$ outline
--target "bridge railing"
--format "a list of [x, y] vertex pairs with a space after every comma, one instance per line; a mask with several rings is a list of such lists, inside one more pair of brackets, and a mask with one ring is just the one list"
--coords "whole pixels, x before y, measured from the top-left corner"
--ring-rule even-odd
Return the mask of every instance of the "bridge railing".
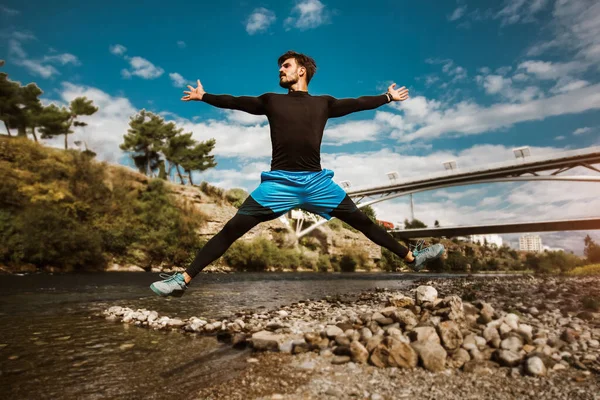
[[360, 191], [368, 189], [373, 190], [403, 184], [409, 184], [415, 182], [421, 182], [449, 176], [458, 176], [486, 172], [493, 170], [515, 166], [528, 165], [546, 161], [558, 161], [562, 159], [596, 154], [600, 157], [600, 146], [594, 146], [582, 149], [571, 150], [553, 153], [549, 153], [535, 156], [529, 156], [525, 159], [513, 159], [494, 163], [486, 164], [482, 166], [472, 167], [468, 168], [423, 174], [403, 180], [392, 182], [383, 183], [379, 185], [366, 185], [354, 186], [345, 188], [346, 192], [351, 193], [355, 191]]

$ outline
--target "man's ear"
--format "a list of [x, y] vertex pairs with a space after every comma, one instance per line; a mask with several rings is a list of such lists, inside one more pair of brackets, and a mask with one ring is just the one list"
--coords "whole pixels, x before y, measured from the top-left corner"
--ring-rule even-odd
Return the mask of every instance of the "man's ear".
[[306, 69], [304, 67], [300, 67], [298, 71], [299, 76], [302, 76], [306, 74]]

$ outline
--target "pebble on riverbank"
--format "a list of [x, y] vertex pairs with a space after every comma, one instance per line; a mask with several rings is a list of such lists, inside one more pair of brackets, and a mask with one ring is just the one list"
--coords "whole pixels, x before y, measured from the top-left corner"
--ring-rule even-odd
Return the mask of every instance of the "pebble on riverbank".
[[[571, 367], [583, 370], [599, 370], [600, 319], [597, 312], [590, 312], [582, 319], [577, 311], [567, 311], [562, 307], [574, 290], [555, 279], [523, 277], [499, 285], [493, 278], [482, 281], [469, 280], [435, 281], [419, 286], [410, 294], [382, 289], [361, 294], [351, 303], [338, 298], [328, 298], [318, 301], [302, 301], [267, 313], [241, 312], [229, 318], [217, 321], [194, 317], [183, 319], [160, 316], [155, 311], [137, 310], [115, 306], [103, 311], [106, 319], [158, 329], [175, 329], [193, 333], [213, 335], [238, 347], [250, 346], [257, 351], [271, 351], [295, 354], [315, 351], [338, 365], [349, 362], [368, 364], [383, 368], [414, 368], [419, 366], [433, 372], [456, 369], [479, 374], [503, 367], [512, 374], [544, 376], [555, 371]], [[473, 297], [474, 281], [478, 285], [494, 283], [498, 286], [485, 295], [494, 295], [493, 304], [480, 299], [467, 302], [457, 295], [440, 296], [437, 290], [451, 294], [459, 283], [469, 299]], [[576, 284], [598, 285], [598, 278], [577, 278]], [[540, 288], [546, 296], [535, 297], [536, 304], [523, 305]], [[511, 285], [519, 289], [511, 292]]]

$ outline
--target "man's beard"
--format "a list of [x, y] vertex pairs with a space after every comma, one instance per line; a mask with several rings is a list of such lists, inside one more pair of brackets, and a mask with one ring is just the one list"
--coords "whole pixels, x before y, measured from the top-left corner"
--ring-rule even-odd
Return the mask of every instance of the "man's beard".
[[285, 80], [280, 79], [283, 77], [280, 77], [279, 85], [283, 88], [289, 89], [292, 85], [298, 82], [298, 76], [296, 75], [292, 75], [292, 77], [288, 79], [287, 76]]

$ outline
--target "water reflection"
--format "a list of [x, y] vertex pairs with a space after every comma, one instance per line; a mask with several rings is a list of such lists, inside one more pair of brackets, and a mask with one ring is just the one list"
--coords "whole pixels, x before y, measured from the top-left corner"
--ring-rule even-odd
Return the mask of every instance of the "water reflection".
[[320, 298], [329, 295], [352, 293], [375, 287], [402, 288], [415, 276], [407, 275], [344, 274], [335, 275], [315, 274], [253, 274], [201, 275], [182, 298], [159, 298], [147, 288], [158, 276], [153, 274], [114, 273], [109, 274], [0, 276], [0, 389], [4, 398], [16, 399], [133, 398], [164, 399], [171, 397], [186, 397], [199, 388], [230, 377], [245, 366], [246, 351], [236, 350], [217, 342], [214, 338], [154, 330], [118, 323], [113, 323], [93, 316], [112, 305], [151, 309], [170, 316], [216, 318], [247, 308], [269, 309], [301, 300]]

